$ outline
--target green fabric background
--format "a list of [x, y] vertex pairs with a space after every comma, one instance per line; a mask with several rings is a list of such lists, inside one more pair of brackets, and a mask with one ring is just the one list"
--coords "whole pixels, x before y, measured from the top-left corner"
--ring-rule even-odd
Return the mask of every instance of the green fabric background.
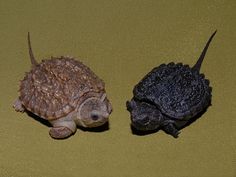
[[[236, 39], [236, 9], [236, 1], [232, 0], [193, 1], [187, 0], [179, 1], [151, 0], [77, 0], [65, 1], [61, 0], [33, 1], [28, 0], [14, 1], [0, 0], [0, 7], [0, 91], [0, 177], [7, 177], [134, 177], [236, 177], [235, 141], [236, 95], [235, 91], [236, 61], [235, 55]], [[17, 96], [19, 81], [30, 68], [30, 64], [26, 39], [28, 30], [31, 32], [32, 47], [38, 61], [51, 56], [69, 55], [79, 58], [106, 82], [107, 93], [115, 109], [110, 118], [110, 130], [100, 133], [78, 130], [76, 134], [68, 139], [60, 141], [51, 139], [48, 134], [48, 127], [33, 119], [26, 114], [16, 113], [12, 107], [12, 103]], [[155, 66], [172, 61], [193, 65], [200, 54], [207, 40], [216, 28], [218, 31], [209, 49], [201, 70], [210, 79], [213, 90], [213, 96], [212, 105], [204, 115], [196, 122], [183, 130], [178, 139], [174, 139], [161, 131], [157, 133], [145, 136], [136, 136], [131, 133], [129, 114], [126, 110], [125, 104], [126, 100], [131, 98], [133, 86], [148, 72]]]

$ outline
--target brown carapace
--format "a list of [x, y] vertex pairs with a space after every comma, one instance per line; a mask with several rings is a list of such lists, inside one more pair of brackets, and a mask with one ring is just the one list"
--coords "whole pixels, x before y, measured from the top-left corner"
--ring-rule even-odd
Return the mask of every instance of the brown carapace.
[[95, 127], [100, 126], [107, 122], [109, 116], [112, 111], [112, 108], [110, 103], [106, 96], [105, 85], [103, 81], [89, 68], [79, 61], [73, 58], [64, 56], [58, 57], [52, 57], [49, 59], [42, 60], [42, 62], [38, 64], [34, 57], [31, 47], [29, 32], [28, 35], [29, 52], [32, 66], [30, 72], [27, 72], [24, 78], [20, 83], [20, 97], [15, 101], [13, 106], [16, 111], [24, 112], [25, 110], [29, 111], [43, 119], [47, 120], [54, 126], [50, 129], [49, 133], [53, 138], [60, 139], [66, 138], [75, 133], [77, 125], [85, 127]]

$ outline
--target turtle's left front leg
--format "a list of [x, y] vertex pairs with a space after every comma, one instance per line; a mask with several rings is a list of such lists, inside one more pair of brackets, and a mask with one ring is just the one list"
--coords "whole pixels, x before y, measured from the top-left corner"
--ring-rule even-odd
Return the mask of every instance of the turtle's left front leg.
[[25, 112], [25, 109], [23, 105], [22, 104], [22, 103], [18, 97], [14, 102], [13, 105], [13, 109], [14, 107], [15, 111], [20, 112]]

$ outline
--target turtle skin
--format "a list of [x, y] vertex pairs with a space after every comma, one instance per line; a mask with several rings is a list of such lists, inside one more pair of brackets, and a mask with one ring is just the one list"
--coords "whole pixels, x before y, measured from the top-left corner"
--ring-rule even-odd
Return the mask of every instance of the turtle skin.
[[31, 71], [27, 73], [23, 79], [20, 84], [20, 96], [19, 98], [25, 108], [30, 111], [42, 118], [48, 120], [55, 120], [67, 115], [77, 107], [79, 99], [85, 95], [90, 92], [105, 92], [105, 86], [103, 81], [99, 78], [86, 66], [81, 62], [72, 58], [63, 56], [61, 57], [53, 57], [47, 60], [42, 60], [42, 62], [31, 69]]
[[198, 71], [191, 68], [187, 65], [184, 65], [181, 63], [176, 64], [172, 63], [167, 64], [163, 64], [155, 68], [142, 79], [135, 87], [133, 91], [134, 97], [136, 99], [153, 104], [160, 110], [162, 114], [172, 118], [172, 119], [185, 120], [195, 116], [203, 110], [210, 104], [211, 96], [211, 91], [212, 89], [209, 85], [209, 80], [205, 79], [204, 74], [200, 74]]

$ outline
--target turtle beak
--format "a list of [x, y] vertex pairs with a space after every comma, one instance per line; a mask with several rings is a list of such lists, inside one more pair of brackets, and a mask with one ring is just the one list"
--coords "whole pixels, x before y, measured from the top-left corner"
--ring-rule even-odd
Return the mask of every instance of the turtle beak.
[[130, 101], [126, 101], [126, 106], [128, 111], [132, 110], [131, 109]]
[[111, 113], [113, 110], [111, 103], [109, 101], [107, 108], [108, 114], [112, 114]]

